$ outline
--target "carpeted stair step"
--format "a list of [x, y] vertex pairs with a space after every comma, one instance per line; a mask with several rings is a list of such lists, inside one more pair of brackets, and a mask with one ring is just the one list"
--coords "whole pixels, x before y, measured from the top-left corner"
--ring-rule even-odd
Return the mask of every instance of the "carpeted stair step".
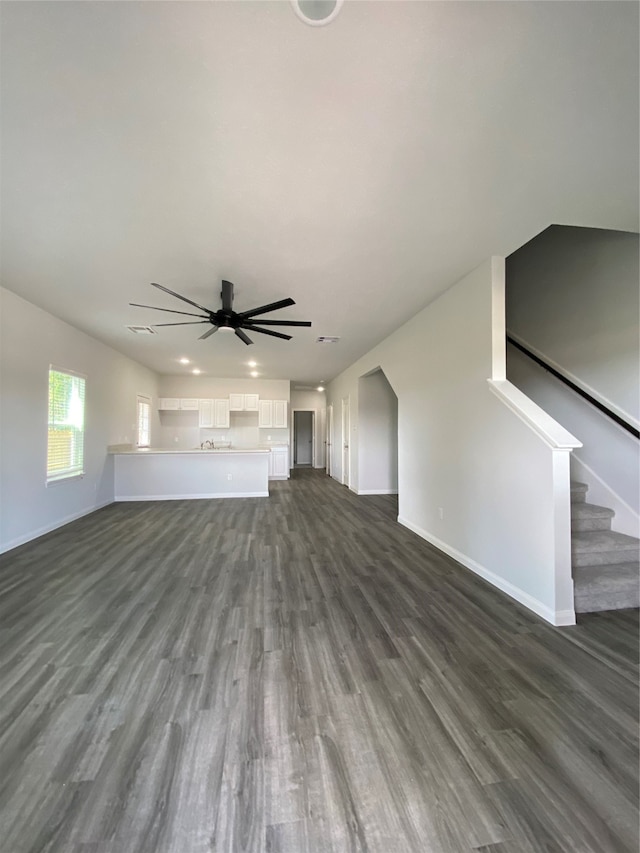
[[571, 548], [575, 612], [582, 613], [640, 607], [640, 539], [611, 530], [611, 520], [615, 514], [612, 509], [586, 503], [587, 485], [573, 480], [570, 485], [571, 493]]
[[571, 481], [570, 486], [570, 492], [571, 502], [574, 503], [584, 502], [586, 498], [586, 494], [588, 490], [588, 485], [577, 481]]
[[573, 532], [571, 539], [572, 565], [575, 568], [583, 566], [600, 566], [631, 562], [639, 563], [640, 557], [640, 540], [628, 535], [608, 530], [597, 530], [593, 531]]
[[638, 561], [607, 565], [583, 566], [574, 568], [574, 603], [575, 611], [580, 613], [640, 607], [640, 578]]
[[611, 520], [616, 513], [610, 508], [587, 503], [583, 501], [571, 504], [571, 528], [573, 532], [578, 532], [600, 530], [611, 530]]

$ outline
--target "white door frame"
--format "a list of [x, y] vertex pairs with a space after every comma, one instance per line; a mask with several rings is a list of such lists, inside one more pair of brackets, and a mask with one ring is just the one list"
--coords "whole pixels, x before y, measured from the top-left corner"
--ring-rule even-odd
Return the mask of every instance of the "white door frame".
[[316, 457], [316, 438], [315, 434], [316, 426], [316, 410], [309, 408], [296, 408], [291, 410], [291, 439], [290, 468], [294, 468], [296, 451], [295, 418], [294, 416], [296, 412], [311, 412], [312, 453], [311, 454], [311, 467], [315, 469]]
[[341, 480], [342, 484], [350, 488], [350, 418], [350, 396], [342, 398], [341, 422], [342, 420], [342, 476]]
[[332, 460], [331, 456], [332, 452], [333, 424], [333, 404], [328, 404], [326, 411], [325, 438], [325, 471], [327, 476], [331, 476], [332, 470]]

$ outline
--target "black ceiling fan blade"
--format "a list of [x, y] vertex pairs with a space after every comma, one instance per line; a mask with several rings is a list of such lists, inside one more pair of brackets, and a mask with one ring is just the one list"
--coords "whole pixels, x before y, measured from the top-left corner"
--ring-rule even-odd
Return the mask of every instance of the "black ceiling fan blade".
[[249, 311], [239, 313], [239, 316], [245, 319], [279, 309], [280, 308], [288, 307], [295, 304], [295, 301], [291, 298], [287, 298], [282, 300], [259, 307]]
[[211, 329], [207, 330], [203, 335], [199, 336], [198, 340], [202, 340], [207, 338], [213, 334], [218, 331], [219, 327], [217, 325], [213, 325]]
[[234, 285], [230, 282], [222, 279], [222, 288], [221, 292], [222, 308], [225, 312], [231, 312], [232, 310]]
[[[235, 335], [239, 337], [246, 345], [252, 345], [253, 341], [238, 327], [235, 331]], [[260, 330], [255, 330], [258, 331]]]
[[168, 288], [157, 283], [152, 282], [151, 285], [185, 302], [194, 306], [207, 313], [209, 313], [208, 309], [177, 293], [173, 291]]
[[168, 326], [187, 325], [208, 323], [211, 322], [207, 319], [196, 321], [187, 321], [168, 323], [158, 323], [150, 324], [155, 327], [158, 326]]
[[303, 327], [311, 327], [312, 323], [309, 321], [297, 321], [275, 320], [260, 320], [254, 321], [250, 320], [246, 320], [247, 327], [255, 322], [261, 325], [278, 326]]
[[159, 310], [164, 312], [175, 313], [188, 316], [201, 317], [202, 315], [191, 313], [193, 312], [185, 312], [173, 309], [169, 309], [135, 303], [129, 303], [130, 306], [148, 308], [155, 310]]
[[273, 331], [266, 329], [262, 329], [255, 326], [250, 326], [246, 328], [249, 328], [252, 332], [256, 332], [283, 339], [288, 340], [292, 339], [292, 336]]

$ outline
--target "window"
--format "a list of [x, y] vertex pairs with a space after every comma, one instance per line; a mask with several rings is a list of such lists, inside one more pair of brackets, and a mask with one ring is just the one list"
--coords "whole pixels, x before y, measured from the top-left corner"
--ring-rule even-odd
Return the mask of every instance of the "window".
[[137, 445], [140, 447], [149, 447], [150, 443], [150, 422], [151, 400], [145, 396], [138, 395], [137, 400]]
[[85, 377], [50, 367], [49, 376], [48, 427], [47, 483], [72, 477], [82, 476], [84, 472], [84, 422], [85, 400]]

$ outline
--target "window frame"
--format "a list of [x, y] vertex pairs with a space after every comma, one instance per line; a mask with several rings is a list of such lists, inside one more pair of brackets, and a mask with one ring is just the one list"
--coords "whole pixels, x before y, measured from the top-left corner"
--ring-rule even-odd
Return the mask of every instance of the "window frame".
[[[86, 414], [86, 404], [87, 376], [77, 371], [67, 368], [60, 367], [54, 364], [50, 364], [47, 376], [47, 431], [46, 474], [45, 483], [47, 487], [69, 481], [83, 478], [85, 474]], [[70, 464], [65, 469], [52, 470], [53, 459], [51, 438], [53, 429], [65, 423], [61, 421], [56, 424], [55, 417], [51, 418], [52, 404], [51, 398], [52, 390], [52, 374], [58, 374], [82, 382], [80, 426], [69, 424], [74, 432], [71, 440], [74, 446], [70, 452]]]
[[[137, 394], [136, 399], [136, 446], [139, 448], [149, 448], [151, 445], [151, 408], [152, 400], [149, 396], [142, 394]], [[141, 410], [145, 405], [148, 411], [147, 422], [147, 443], [141, 442]]]

